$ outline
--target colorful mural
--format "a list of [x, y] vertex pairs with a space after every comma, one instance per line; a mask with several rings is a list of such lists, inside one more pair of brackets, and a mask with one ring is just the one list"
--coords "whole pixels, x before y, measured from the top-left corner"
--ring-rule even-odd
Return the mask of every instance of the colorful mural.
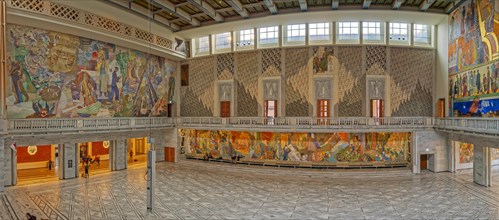
[[496, 62], [454, 75], [449, 78], [449, 95], [453, 101], [452, 107], [453, 111], [453, 116], [457, 117], [461, 116], [484, 117], [495, 117], [499, 115], [499, 62]]
[[58, 117], [63, 118], [86, 117], [116, 117], [147, 116], [151, 114], [155, 116], [167, 116], [167, 104], [174, 101], [176, 63], [160, 57], [98, 41], [30, 27], [14, 25], [8, 25], [8, 38], [7, 50], [9, 55], [8, 59], [10, 63], [8, 71], [10, 80], [7, 101], [8, 118], [39, 118]]
[[334, 56], [334, 52], [332, 47], [314, 47], [313, 50], [314, 55], [313, 56], [313, 71], [315, 74], [319, 74], [328, 72], [330, 67], [329, 66], [331, 62], [332, 57]]
[[189, 141], [187, 149], [188, 154], [201, 156], [206, 154], [210, 154], [215, 158], [230, 158], [234, 155], [238, 155], [250, 160], [306, 161], [319, 162], [362, 162], [385, 161], [396, 161], [407, 162], [407, 156], [411, 134], [402, 132], [368, 133], [292, 133], [225, 131], [201, 130], [188, 130], [186, 132]]
[[473, 162], [474, 148], [473, 150], [474, 146], [473, 144], [459, 142], [459, 162], [460, 164], [471, 163]]
[[449, 69], [450, 74], [456, 73], [499, 58], [499, 9], [497, 1], [491, 0], [467, 0], [458, 8], [451, 13], [449, 17], [449, 43], [448, 47]]

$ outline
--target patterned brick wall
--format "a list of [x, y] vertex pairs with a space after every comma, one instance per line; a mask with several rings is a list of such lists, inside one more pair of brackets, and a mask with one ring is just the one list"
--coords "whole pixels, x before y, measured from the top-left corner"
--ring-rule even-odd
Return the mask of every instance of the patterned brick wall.
[[433, 72], [434, 66], [434, 50], [406, 48], [391, 48], [390, 60], [391, 78], [391, 106], [392, 116], [432, 116], [432, 111]]
[[183, 116], [199, 117], [204, 116], [213, 116], [214, 108], [214, 89], [215, 75], [214, 71], [216, 70], [217, 59], [215, 56], [201, 58], [189, 61], [189, 86], [185, 87], [181, 87], [181, 110], [180, 115]]
[[257, 99], [258, 91], [258, 79], [259, 75], [258, 60], [258, 52], [254, 51], [250, 52], [239, 53], [235, 54], [235, 59], [237, 59], [237, 71], [236, 75], [237, 93], [236, 91], [238, 108], [237, 110], [238, 116], [258, 116], [258, 104]]
[[[365, 92], [366, 75], [386, 75], [389, 80], [391, 107], [392, 116], [432, 116], [434, 50], [428, 49], [402, 48], [380, 46], [338, 46], [330, 47], [271, 49], [230, 54], [223, 54], [187, 61], [190, 65], [190, 86], [181, 88], [181, 116], [213, 116], [214, 82], [218, 80], [227, 80], [234, 79], [237, 105], [236, 112], [238, 116], [257, 116], [260, 106], [258, 102], [258, 81], [263, 77], [270, 77], [281, 76], [283, 69], [285, 77], [281, 81], [285, 94], [286, 116], [308, 116], [313, 103], [309, 100], [311, 74], [330, 74], [337, 73], [337, 90], [338, 111], [336, 115], [342, 117], [359, 117], [364, 115], [363, 109]], [[329, 65], [324, 65], [325, 56]], [[283, 59], [286, 67], [283, 67]]]
[[340, 47], [337, 54], [340, 65], [340, 69], [338, 78], [338, 100], [339, 98], [338, 107], [338, 117], [357, 117], [362, 116], [362, 98], [365, 93], [365, 75], [363, 75], [362, 66], [362, 47]]
[[309, 116], [309, 102], [307, 99], [309, 88], [309, 79], [308, 64], [310, 59], [309, 54], [309, 48], [302, 48], [300, 49], [287, 49], [285, 55], [286, 72], [285, 74], [286, 78], [285, 83], [286, 81], [285, 88], [286, 96], [285, 100], [286, 104], [286, 116], [297, 117], [301, 116], [304, 117]]

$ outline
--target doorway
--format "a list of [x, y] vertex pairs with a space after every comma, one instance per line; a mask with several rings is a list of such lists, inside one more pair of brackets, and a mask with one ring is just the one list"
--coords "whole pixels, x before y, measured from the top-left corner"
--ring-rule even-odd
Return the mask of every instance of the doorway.
[[437, 117], [441, 118], [445, 117], [445, 100], [444, 98], [440, 98], [437, 103]]
[[428, 155], [426, 154], [421, 154], [420, 157], [420, 171], [427, 170], [428, 168]]
[[128, 158], [127, 161], [128, 167], [133, 166], [143, 166], [146, 164], [147, 160], [147, 152], [149, 151], [150, 145], [147, 137], [142, 137], [144, 138], [132, 138], [128, 139], [127, 148], [127, 154]]
[[220, 116], [223, 117], [230, 117], [230, 101], [220, 101]]
[[16, 159], [15, 168], [17, 172], [17, 185], [24, 185], [59, 180], [58, 172], [59, 166], [58, 159], [58, 155], [56, 149], [57, 145], [33, 145], [31, 146], [20, 146], [16, 147], [17, 152], [16, 155]]
[[269, 125], [273, 125], [274, 123], [274, 118], [277, 117], [277, 100], [265, 100], [264, 103], [264, 110], [265, 124]]
[[85, 165], [87, 162], [89, 165], [89, 172], [92, 174], [105, 173], [110, 172], [110, 153], [109, 149], [110, 143], [109, 141], [98, 141], [94, 142], [84, 142], [78, 144], [79, 148], [79, 164], [78, 162], [79, 169], [79, 173], [84, 173]]
[[168, 162], [175, 162], [175, 148], [171, 147], [166, 147], [164, 148], [165, 152], [165, 161]]

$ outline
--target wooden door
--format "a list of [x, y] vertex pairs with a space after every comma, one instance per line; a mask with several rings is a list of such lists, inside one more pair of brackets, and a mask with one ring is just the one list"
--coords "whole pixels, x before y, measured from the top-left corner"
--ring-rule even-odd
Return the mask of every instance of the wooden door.
[[379, 118], [380, 117], [384, 117], [384, 101], [381, 99], [371, 99], [370, 104], [370, 116], [373, 117]]
[[445, 118], [445, 99], [442, 98], [438, 100], [437, 107], [437, 117], [443, 118], [444, 116]]
[[420, 154], [420, 170], [426, 170], [428, 166], [428, 156], [426, 154], [422, 154], [421, 156]]
[[173, 115], [173, 105], [174, 104], [170, 103], [167, 105], [168, 109], [167, 117], [172, 117]]
[[[317, 102], [317, 118], [318, 116], [317, 123], [320, 125], [325, 125], [329, 124], [329, 119], [325, 119], [327, 118], [330, 117], [330, 100], [326, 99], [318, 99]], [[322, 119], [323, 117], [324, 119]]]
[[265, 124], [269, 125], [273, 125], [274, 123], [274, 117], [277, 117], [277, 100], [265, 100], [264, 105], [264, 110]]
[[220, 116], [223, 117], [230, 117], [230, 101], [221, 101], [220, 104]]
[[164, 148], [165, 152], [165, 161], [168, 162], [175, 162], [175, 148], [170, 147], [166, 147]]

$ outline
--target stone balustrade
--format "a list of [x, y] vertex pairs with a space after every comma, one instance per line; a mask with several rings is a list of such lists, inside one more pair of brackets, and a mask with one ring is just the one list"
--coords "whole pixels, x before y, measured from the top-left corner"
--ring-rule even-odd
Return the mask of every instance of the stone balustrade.
[[7, 133], [12, 134], [31, 134], [57, 132], [60, 133], [73, 132], [105, 131], [176, 127], [181, 128], [190, 128], [195, 129], [199, 128], [224, 129], [249, 129], [286, 130], [296, 131], [309, 129], [318, 131], [336, 130], [334, 131], [342, 130], [347, 131], [351, 130], [368, 131], [372, 130], [385, 131], [406, 131], [428, 129], [434, 129], [454, 131], [461, 131], [491, 135], [499, 135], [499, 118], [443, 118], [421, 117], [387, 117], [381, 118], [359, 117], [334, 117], [328, 118], [306, 117], [232, 117], [228, 118], [212, 117], [181, 117], [177, 118], [159, 117], [146, 117], [142, 118], [134, 117], [129, 118], [83, 118], [51, 119], [17, 119], [7, 120]]

